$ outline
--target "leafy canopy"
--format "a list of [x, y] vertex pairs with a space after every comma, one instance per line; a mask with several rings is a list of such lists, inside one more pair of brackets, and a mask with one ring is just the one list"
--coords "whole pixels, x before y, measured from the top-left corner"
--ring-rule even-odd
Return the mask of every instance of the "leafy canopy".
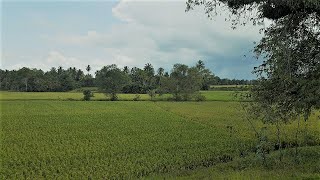
[[105, 66], [100, 70], [96, 72], [96, 81], [99, 88], [102, 91], [111, 97], [111, 100], [117, 100], [117, 96], [116, 94], [120, 92], [127, 83], [128, 85], [129, 79], [129, 78], [127, 74], [120, 69], [114, 64], [106, 66]]
[[258, 58], [264, 58], [263, 63], [252, 71], [258, 76], [258, 85], [253, 87], [250, 95], [256, 103], [253, 109], [263, 111], [262, 114], [270, 114], [270, 112], [281, 119], [286, 120], [293, 116], [304, 114], [306, 120], [313, 109], [320, 109], [320, 0], [208, 0], [188, 0], [186, 11], [190, 10], [197, 6], [203, 6], [206, 14], [210, 17], [218, 14], [218, 7], [226, 7], [231, 11], [233, 15], [230, 19], [234, 25], [242, 24], [243, 25], [250, 21], [255, 25], [262, 22], [266, 19], [272, 20], [272, 25], [263, 29], [264, 36], [254, 49]]

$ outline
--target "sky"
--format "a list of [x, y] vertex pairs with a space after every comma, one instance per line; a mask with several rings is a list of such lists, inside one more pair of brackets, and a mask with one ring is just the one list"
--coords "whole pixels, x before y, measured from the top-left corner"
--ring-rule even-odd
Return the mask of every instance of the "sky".
[[259, 27], [250, 25], [238, 27], [235, 31], [231, 27], [231, 23], [225, 20], [229, 13], [221, 10], [222, 13], [211, 20], [207, 18], [202, 7], [197, 8], [189, 12], [185, 12], [186, 5], [185, 0], [164, 0], [160, 1], [150, 0], [129, 0], [87, 1], [83, 0], [73, 1], [48, 0], [44, 1], [36, 0], [31, 1], [23, 0], [15, 1], [1, 0], [1, 69], [18, 69], [23, 67], [38, 68], [45, 70], [60, 66], [67, 68], [71, 66], [85, 70], [86, 65], [91, 65], [92, 73], [107, 65], [116, 64], [120, 67], [126, 66], [142, 68], [147, 63], [151, 63], [156, 69], [162, 67], [169, 71], [174, 63], [181, 63], [192, 66], [199, 60], [203, 60], [206, 66], [216, 75], [222, 78], [249, 79], [256, 78], [251, 73], [254, 67], [261, 63], [253, 57], [252, 49], [254, 46], [253, 42], [260, 41]]

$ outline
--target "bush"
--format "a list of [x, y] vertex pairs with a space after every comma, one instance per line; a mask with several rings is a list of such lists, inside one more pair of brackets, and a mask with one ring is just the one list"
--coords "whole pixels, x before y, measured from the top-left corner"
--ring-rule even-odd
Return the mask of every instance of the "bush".
[[184, 101], [188, 101], [192, 100], [192, 94], [190, 93], [184, 93], [180, 96], [182, 96], [182, 100]]
[[133, 99], [133, 101], [139, 101], [141, 98], [139, 94], [136, 94]]
[[194, 98], [195, 98], [195, 101], [205, 101], [206, 99], [206, 97], [204, 95], [200, 94], [196, 94]]
[[318, 141], [317, 140], [317, 136], [316, 136], [313, 134], [307, 133], [306, 135], [305, 133], [303, 144], [305, 146], [314, 146], [319, 145]]
[[117, 101], [118, 99], [118, 97], [116, 93], [112, 93], [110, 94], [109, 94], [111, 102], [112, 101]]
[[91, 90], [84, 90], [83, 93], [84, 97], [83, 100], [88, 101], [92, 100], [91, 99], [91, 97], [94, 97], [93, 92], [92, 94]]
[[153, 101], [156, 95], [156, 91], [154, 90], [148, 90], [147, 93], [150, 97], [151, 101]]
[[[173, 95], [172, 100], [177, 101], [182, 101], [183, 99], [181, 94], [176, 93], [174, 94]], [[170, 99], [171, 99], [171, 98], [170, 97]]]

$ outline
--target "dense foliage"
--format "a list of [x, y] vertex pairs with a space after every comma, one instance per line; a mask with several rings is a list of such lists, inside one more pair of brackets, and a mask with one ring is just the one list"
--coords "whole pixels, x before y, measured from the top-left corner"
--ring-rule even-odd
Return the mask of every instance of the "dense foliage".
[[46, 91], [53, 92], [58, 92], [69, 91], [79, 87], [86, 86], [93, 86], [93, 77], [89, 74], [85, 75], [83, 71], [79, 69], [73, 68], [64, 69], [60, 66], [58, 69], [54, 68], [46, 72], [40, 69], [30, 69], [25, 67], [18, 70], [0, 70], [0, 80], [1, 78], [0, 84], [1, 90], [21, 91], [34, 92], [42, 92]]
[[113, 65], [106, 66], [104, 67], [100, 70], [96, 72], [96, 79], [97, 85], [100, 90], [108, 95], [110, 95], [112, 101], [113, 100], [118, 100], [117, 93], [120, 93], [124, 86], [129, 83], [129, 78], [126, 73], [113, 64]]
[[83, 96], [83, 100], [88, 101], [90, 101], [93, 96], [94, 98], [94, 94], [90, 91], [92, 90], [84, 90], [83, 92], [84, 98]]
[[313, 109], [320, 109], [320, 20], [319, 15], [315, 14], [308, 15], [302, 12], [297, 12], [277, 20], [265, 31], [265, 35], [255, 49], [256, 54], [265, 58], [265, 61], [253, 71], [259, 76], [259, 86], [255, 86], [252, 90], [252, 97], [259, 102], [262, 106], [275, 107], [273, 111], [280, 115], [282, 119], [290, 119], [284, 116], [297, 116], [302, 113], [306, 120]]
[[175, 64], [171, 73], [169, 77], [166, 77], [162, 79], [162, 91], [165, 92], [171, 93], [173, 96], [174, 100], [180, 101], [181, 100], [188, 100], [192, 99], [192, 95], [200, 90], [203, 83], [204, 82], [202, 78], [201, 73], [196, 67], [193, 67], [189, 68], [188, 66], [181, 64]]
[[267, 117], [271, 110], [274, 116], [266, 118], [273, 121], [277, 119], [286, 121], [301, 114], [307, 119], [313, 109], [320, 109], [320, 73], [320, 4], [319, 0], [187, 0], [187, 11], [196, 6], [204, 6], [206, 14], [210, 16], [217, 14], [217, 8], [223, 6], [227, 6], [234, 16], [230, 17], [233, 24], [246, 24], [249, 20], [256, 24], [268, 19], [273, 22], [270, 26], [263, 29], [264, 36], [254, 49], [255, 53], [264, 60], [262, 64], [255, 68], [254, 72], [258, 77], [258, 86], [254, 86], [250, 95], [257, 102], [254, 106], [254, 113], [261, 112], [262, 116]]
[[[18, 91], [37, 92], [60, 92], [73, 90], [82, 87], [92, 87], [101, 85], [101, 82], [97, 82], [95, 77], [90, 74], [91, 68], [89, 64], [86, 68], [87, 73], [86, 74], [80, 69], [73, 68], [63, 69], [62, 67], [54, 68], [46, 72], [40, 69], [32, 69], [24, 67], [18, 70], [0, 70], [0, 90]], [[120, 70], [130, 79], [121, 90], [122, 93], [145, 93], [157, 89], [157, 93], [161, 93], [161, 83], [164, 79], [169, 77], [171, 73], [167, 72], [161, 67], [156, 71], [150, 63], [147, 63], [142, 69], [137, 67], [130, 68], [126, 66]], [[201, 73], [202, 79], [201, 90], [208, 90], [211, 85], [244, 85], [251, 84], [255, 81], [249, 80], [241, 80], [222, 78], [216, 76], [204, 66], [203, 62], [200, 60], [196, 66]]]

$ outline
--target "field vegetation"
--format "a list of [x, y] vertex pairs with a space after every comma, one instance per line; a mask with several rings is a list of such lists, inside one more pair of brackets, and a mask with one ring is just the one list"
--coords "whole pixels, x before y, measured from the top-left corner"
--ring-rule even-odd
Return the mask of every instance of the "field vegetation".
[[[247, 122], [238, 102], [232, 100], [231, 92], [215, 92], [204, 92], [208, 99], [212, 98], [219, 101], [194, 102], [140, 101], [136, 102], [126, 101], [113, 102], [109, 101], [68, 101], [69, 97], [82, 99], [81, 93], [43, 93], [23, 93], [1, 92], [1, 175], [0, 179], [51, 179], [55, 178], [64, 179], [97, 179], [160, 178], [182, 178], [193, 179], [219, 177], [256, 177], [260, 176], [273, 177], [284, 177], [292, 172], [291, 177], [319, 177], [320, 171], [319, 162], [314, 159], [319, 157], [320, 131], [319, 113], [313, 114], [309, 121], [300, 123], [304, 130], [299, 133], [299, 164], [293, 158], [294, 137], [297, 125], [296, 121], [284, 125], [284, 134], [281, 138], [288, 146], [282, 163], [278, 162], [277, 149], [276, 126], [264, 124], [260, 121], [254, 121], [254, 125], [259, 129], [265, 129], [268, 137], [268, 147], [270, 152], [267, 156], [268, 166], [264, 166], [258, 153], [257, 138]], [[148, 99], [148, 94], [141, 97]], [[100, 93], [101, 98], [106, 98]]]
[[[208, 18], [221, 14], [221, 7], [226, 7], [232, 14], [224, 20], [230, 20], [234, 29], [238, 24], [245, 25], [250, 22], [254, 25], [262, 25], [267, 18], [273, 22], [261, 29], [262, 38], [255, 46], [253, 51], [257, 59], [262, 59], [261, 64], [253, 68], [256, 80], [238, 80], [222, 79], [212, 73], [200, 59], [194, 66], [176, 63], [169, 72], [160, 67], [156, 70], [149, 62], [143, 68], [126, 66], [120, 67], [114, 64], [104, 66], [92, 76], [90, 64], [86, 68], [86, 74], [80, 69], [73, 67], [65, 69], [60, 66], [46, 71], [24, 67], [18, 70], [0, 70], [0, 108], [1, 116], [0, 179], [134, 179], [138, 178], [155, 179], [210, 179], [219, 178], [242, 179], [320, 179], [320, 72], [320, 31], [320, 6], [318, 0], [281, 1], [259, 0], [187, 0], [186, 5], [186, 12], [202, 5]], [[236, 97], [234, 91], [239, 91]]]
[[[71, 92], [38, 92], [13, 92], [1, 91], [0, 96], [0, 100], [6, 100], [10, 101], [15, 100], [71, 100], [78, 101], [83, 100], [83, 95], [82, 91], [78, 92], [73, 91]], [[201, 91], [200, 93], [206, 97], [205, 101], [231, 101], [240, 100], [233, 96], [236, 92], [226, 91]], [[124, 101], [133, 101], [136, 96], [139, 95], [139, 101], [146, 101], [150, 100], [150, 96], [147, 94], [118, 94], [119, 100]], [[104, 93], [95, 92], [93, 91], [95, 96], [90, 99], [96, 101], [103, 101], [110, 100], [110, 98], [106, 97]], [[160, 96], [156, 94], [155, 101], [166, 101], [172, 97], [170, 94], [165, 94]]]

